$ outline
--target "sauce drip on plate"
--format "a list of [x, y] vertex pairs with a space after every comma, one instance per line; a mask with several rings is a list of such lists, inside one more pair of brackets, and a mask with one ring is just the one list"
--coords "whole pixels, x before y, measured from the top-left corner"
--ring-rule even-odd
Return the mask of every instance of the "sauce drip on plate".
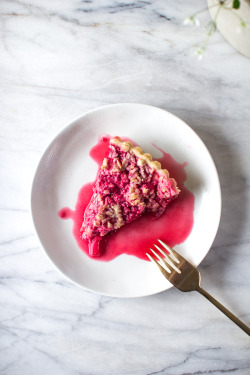
[[[167, 206], [166, 210], [161, 217], [155, 220], [149, 215], [143, 216], [136, 221], [124, 226], [114, 233], [104, 236], [100, 244], [101, 256], [92, 259], [103, 261], [109, 261], [122, 254], [127, 254], [135, 256], [141, 259], [148, 260], [146, 253], [159, 238], [172, 247], [185, 241], [192, 229], [193, 225], [194, 195], [185, 187], [184, 183], [187, 177], [185, 170], [187, 163], [180, 164], [169, 154], [154, 145], [158, 150], [162, 152], [162, 157], [154, 160], [158, 160], [161, 164], [163, 168], [167, 169], [172, 177], [177, 181], [177, 185], [181, 191], [178, 197]], [[82, 239], [80, 230], [82, 225], [84, 212], [91, 198], [94, 181], [84, 185], [79, 192], [74, 210], [67, 207], [61, 209], [58, 214], [63, 219], [72, 219], [73, 223], [73, 234], [79, 247], [88, 255], [88, 243]], [[99, 140], [97, 144], [90, 150], [90, 157], [101, 167], [104, 158], [108, 152], [109, 136]]]

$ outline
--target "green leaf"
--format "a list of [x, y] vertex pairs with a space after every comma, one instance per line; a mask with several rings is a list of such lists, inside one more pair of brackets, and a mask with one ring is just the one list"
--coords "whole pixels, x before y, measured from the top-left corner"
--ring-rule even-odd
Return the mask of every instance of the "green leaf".
[[233, 3], [233, 8], [235, 9], [239, 9], [240, 7], [240, 0], [234, 0]]

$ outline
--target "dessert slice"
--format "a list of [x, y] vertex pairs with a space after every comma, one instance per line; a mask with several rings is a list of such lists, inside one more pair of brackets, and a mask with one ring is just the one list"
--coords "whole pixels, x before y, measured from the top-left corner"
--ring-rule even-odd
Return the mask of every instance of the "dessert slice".
[[89, 242], [89, 255], [95, 257], [100, 255], [99, 246], [100, 240], [109, 232], [114, 231], [127, 224], [139, 218], [142, 214], [151, 213], [157, 218], [164, 212], [168, 203], [178, 196], [179, 190], [174, 179], [170, 178], [167, 169], [161, 169], [161, 164], [157, 161], [153, 161], [151, 155], [143, 152], [140, 147], [135, 147], [129, 142], [124, 142], [118, 137], [113, 137], [110, 141], [108, 157], [104, 159], [93, 189], [93, 194], [84, 214], [84, 218], [81, 230], [83, 239]]

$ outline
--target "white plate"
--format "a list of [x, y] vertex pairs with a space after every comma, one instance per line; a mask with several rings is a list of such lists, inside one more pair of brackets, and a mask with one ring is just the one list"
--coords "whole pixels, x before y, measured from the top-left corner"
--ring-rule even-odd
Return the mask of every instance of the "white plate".
[[69, 280], [86, 289], [104, 295], [119, 297], [132, 297], [150, 295], [172, 287], [151, 262], [140, 260], [134, 256], [122, 255], [109, 262], [102, 262], [91, 259], [80, 250], [72, 234], [72, 220], [61, 220], [58, 216], [58, 212], [61, 208], [66, 206], [74, 208], [79, 190], [86, 183], [94, 180], [97, 172], [97, 165], [89, 156], [89, 151], [97, 142], [101, 135], [118, 135], [130, 138], [141, 146], [145, 152], [149, 152], [156, 158], [162, 155], [152, 146], [152, 142], [156, 142], [159, 147], [168, 152], [180, 163], [187, 162], [186, 172], [187, 176], [186, 186], [195, 196], [194, 223], [191, 233], [184, 243], [175, 248], [180, 252], [196, 266], [200, 263], [210, 249], [218, 229], [221, 211], [221, 196], [219, 180], [214, 163], [206, 147], [194, 131], [180, 119], [164, 110], [143, 104], [117, 104], [99, 108], [87, 113], [73, 122], [59, 133], [46, 150], [40, 162], [34, 178], [32, 190], [32, 211], [35, 227], [43, 247], [53, 263]]

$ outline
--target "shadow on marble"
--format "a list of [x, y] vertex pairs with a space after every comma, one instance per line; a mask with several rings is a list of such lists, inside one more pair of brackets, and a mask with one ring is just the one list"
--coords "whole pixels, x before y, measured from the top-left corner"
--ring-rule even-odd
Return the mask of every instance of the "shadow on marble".
[[[227, 267], [231, 267], [238, 255], [235, 252], [235, 245], [244, 243], [244, 230], [247, 211], [246, 200], [247, 188], [244, 167], [240, 162], [240, 156], [237, 150], [237, 146], [227, 134], [228, 133], [222, 131], [222, 127], [217, 125], [220, 120], [211, 115], [202, 116], [199, 113], [196, 117], [194, 113], [179, 113], [175, 111], [177, 116], [181, 118], [191, 126], [204, 142], [211, 154], [216, 166], [220, 180], [222, 196], [222, 212], [221, 219], [217, 235], [210, 251], [199, 268], [202, 270], [202, 274], [211, 279], [215, 280], [217, 286], [224, 287], [224, 279], [223, 274]], [[208, 270], [208, 276], [205, 270], [213, 264], [213, 270]], [[227, 125], [230, 126], [230, 121]]]

